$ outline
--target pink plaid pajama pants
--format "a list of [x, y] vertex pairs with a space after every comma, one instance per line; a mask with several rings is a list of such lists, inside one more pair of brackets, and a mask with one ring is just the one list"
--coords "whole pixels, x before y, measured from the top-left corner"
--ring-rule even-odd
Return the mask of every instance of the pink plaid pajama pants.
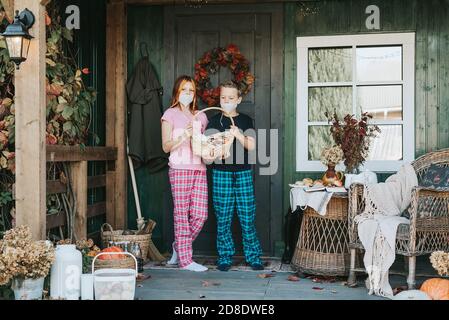
[[206, 171], [194, 170], [187, 170], [175, 169], [169, 168], [169, 175], [174, 205], [174, 219], [175, 249], [178, 253], [179, 263], [179, 267], [184, 267], [193, 262], [192, 257], [192, 244], [200, 232], [208, 216], [208, 191]]

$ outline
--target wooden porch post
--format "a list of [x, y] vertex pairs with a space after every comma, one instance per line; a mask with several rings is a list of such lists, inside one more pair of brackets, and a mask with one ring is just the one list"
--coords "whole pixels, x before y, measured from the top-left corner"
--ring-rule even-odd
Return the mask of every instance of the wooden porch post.
[[44, 19], [45, 8], [40, 1], [32, 0], [15, 0], [15, 9], [21, 11], [27, 7], [35, 15], [36, 21], [29, 33], [34, 37], [31, 42], [27, 60], [20, 65], [20, 70], [16, 70], [15, 77], [15, 115], [16, 129], [15, 133], [16, 153], [16, 181], [15, 185], [16, 201], [16, 225], [27, 225], [31, 227], [32, 234], [34, 239], [45, 239], [46, 229], [46, 149], [45, 136], [46, 114], [45, 69], [46, 42], [45, 23]]
[[74, 235], [77, 240], [87, 239], [87, 209], [88, 187], [88, 161], [81, 161], [72, 163], [70, 168], [71, 178], [73, 189], [76, 199], [76, 208], [74, 228]]
[[112, 147], [117, 147], [117, 159], [114, 164], [109, 162], [107, 176], [107, 211], [106, 216], [107, 222], [117, 228], [121, 229], [126, 227], [127, 203], [127, 179], [126, 124], [126, 94], [125, 90], [126, 80], [126, 8], [125, 0], [109, 0], [107, 7], [106, 54], [106, 77], [107, 81], [106, 88], [106, 145]]

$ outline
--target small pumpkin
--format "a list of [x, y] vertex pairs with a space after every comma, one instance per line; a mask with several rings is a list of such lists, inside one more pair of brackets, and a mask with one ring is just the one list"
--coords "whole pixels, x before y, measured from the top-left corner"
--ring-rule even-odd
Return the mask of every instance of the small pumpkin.
[[433, 279], [426, 280], [422, 285], [420, 289], [422, 291], [426, 293], [433, 300], [449, 300], [449, 280], [442, 279], [438, 278], [431, 278]]
[[[98, 257], [98, 259], [103, 260], [114, 260], [121, 259], [125, 258], [125, 255], [117, 254], [106, 254]], [[119, 247], [115, 246], [111, 246], [102, 250], [101, 253], [114, 252], [125, 252]]]

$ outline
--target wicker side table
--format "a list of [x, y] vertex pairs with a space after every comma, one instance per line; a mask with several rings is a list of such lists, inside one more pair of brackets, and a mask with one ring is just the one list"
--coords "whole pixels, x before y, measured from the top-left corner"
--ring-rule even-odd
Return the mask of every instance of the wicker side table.
[[347, 194], [334, 194], [328, 204], [327, 208], [327, 212], [325, 216], [321, 216], [314, 210], [308, 207], [305, 210], [299, 237], [292, 263], [295, 266], [302, 272], [308, 274], [331, 276], [343, 276], [349, 274], [350, 253], [349, 248], [348, 221], [348, 198]]

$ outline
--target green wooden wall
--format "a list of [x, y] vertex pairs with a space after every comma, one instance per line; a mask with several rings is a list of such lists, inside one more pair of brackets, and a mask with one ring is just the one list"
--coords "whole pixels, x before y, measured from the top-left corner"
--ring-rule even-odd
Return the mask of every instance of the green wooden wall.
[[[365, 27], [366, 14], [364, 9], [369, 5], [377, 5], [380, 9], [381, 29], [375, 33], [396, 32], [416, 32], [416, 41], [415, 60], [416, 64], [415, 115], [415, 152], [417, 157], [429, 151], [449, 147], [449, 79], [448, 75], [449, 65], [449, 21], [448, 16], [449, 0], [369, 0], [333, 0], [320, 2], [318, 14], [304, 17], [299, 14], [298, 6], [294, 3], [285, 4], [284, 34], [285, 44], [284, 86], [285, 133], [284, 180], [286, 185], [284, 191], [284, 209], [289, 207], [289, 188], [287, 184], [306, 177], [319, 178], [323, 173], [295, 172], [296, 127], [296, 36], [312, 36], [374, 33]], [[392, 173], [380, 173], [380, 181], [385, 179]]]
[[[164, 50], [163, 43], [163, 21], [164, 11], [162, 6], [150, 6], [146, 7], [136, 6], [128, 6], [128, 76], [132, 73], [135, 66], [141, 57], [140, 48], [140, 43], [147, 43], [148, 47], [150, 60], [154, 67], [159, 77], [159, 81], [163, 84], [162, 74]], [[166, 249], [163, 239], [164, 231], [164, 224], [163, 209], [167, 202], [167, 197], [170, 193], [170, 189], [168, 181], [168, 168], [157, 173], [150, 174], [147, 169], [144, 167], [136, 170], [136, 178], [141, 206], [142, 214], [145, 218], [150, 218], [156, 221], [157, 225], [152, 237], [158, 249], [162, 251]], [[128, 178], [128, 228], [135, 228], [137, 215], [133, 191], [130, 177]], [[171, 92], [171, 88], [163, 88], [167, 92]]]

